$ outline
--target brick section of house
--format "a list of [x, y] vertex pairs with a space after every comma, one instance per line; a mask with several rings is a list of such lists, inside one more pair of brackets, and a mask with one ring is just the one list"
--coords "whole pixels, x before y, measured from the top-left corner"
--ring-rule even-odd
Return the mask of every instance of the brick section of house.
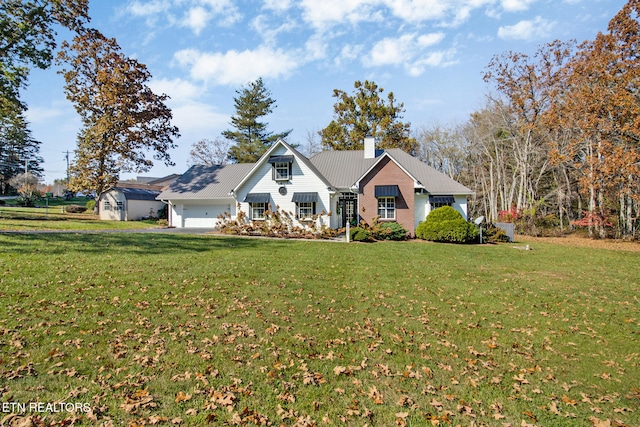
[[382, 185], [398, 185], [400, 194], [396, 199], [396, 217], [395, 221], [402, 225], [412, 236], [414, 233], [414, 181], [393, 161], [387, 157], [377, 164], [360, 182], [359, 214], [366, 222], [371, 223], [372, 219], [378, 216], [378, 202], [375, 196], [375, 186]]

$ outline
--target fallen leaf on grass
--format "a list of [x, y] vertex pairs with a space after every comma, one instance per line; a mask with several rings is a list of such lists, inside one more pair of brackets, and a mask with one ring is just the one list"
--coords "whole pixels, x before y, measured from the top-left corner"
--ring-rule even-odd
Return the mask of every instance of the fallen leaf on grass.
[[379, 392], [375, 386], [369, 387], [369, 391], [368, 396], [373, 400], [374, 404], [380, 405], [384, 404], [383, 395]]
[[592, 416], [589, 419], [594, 427], [611, 427], [611, 423], [610, 420], [602, 420], [596, 417]]
[[181, 391], [176, 395], [175, 402], [178, 403], [189, 400], [193, 397], [189, 394], [185, 394], [185, 393]]

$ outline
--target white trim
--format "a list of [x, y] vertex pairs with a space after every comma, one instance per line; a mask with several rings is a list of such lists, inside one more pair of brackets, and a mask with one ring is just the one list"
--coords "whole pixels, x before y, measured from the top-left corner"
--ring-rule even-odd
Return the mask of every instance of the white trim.
[[364, 172], [360, 178], [356, 181], [352, 187], [360, 187], [360, 183], [368, 174], [372, 172], [375, 167], [381, 162], [384, 157], [387, 157], [395, 163], [409, 178], [413, 179], [414, 183], [414, 188], [423, 188], [423, 185], [405, 168], [390, 154], [386, 150], [383, 154], [378, 157], [376, 162], [368, 169]]

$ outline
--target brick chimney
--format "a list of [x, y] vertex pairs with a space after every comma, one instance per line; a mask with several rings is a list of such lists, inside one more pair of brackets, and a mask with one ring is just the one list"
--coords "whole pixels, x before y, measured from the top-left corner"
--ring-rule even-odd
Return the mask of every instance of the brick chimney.
[[372, 135], [367, 135], [364, 139], [364, 158], [366, 159], [370, 159], [375, 158], [375, 139]]

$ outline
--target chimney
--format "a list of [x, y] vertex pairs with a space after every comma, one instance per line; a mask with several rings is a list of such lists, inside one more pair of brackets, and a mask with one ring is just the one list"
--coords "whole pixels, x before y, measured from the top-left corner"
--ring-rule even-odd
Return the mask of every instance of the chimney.
[[367, 135], [364, 139], [364, 158], [366, 159], [370, 159], [375, 158], [375, 139], [372, 135]]

